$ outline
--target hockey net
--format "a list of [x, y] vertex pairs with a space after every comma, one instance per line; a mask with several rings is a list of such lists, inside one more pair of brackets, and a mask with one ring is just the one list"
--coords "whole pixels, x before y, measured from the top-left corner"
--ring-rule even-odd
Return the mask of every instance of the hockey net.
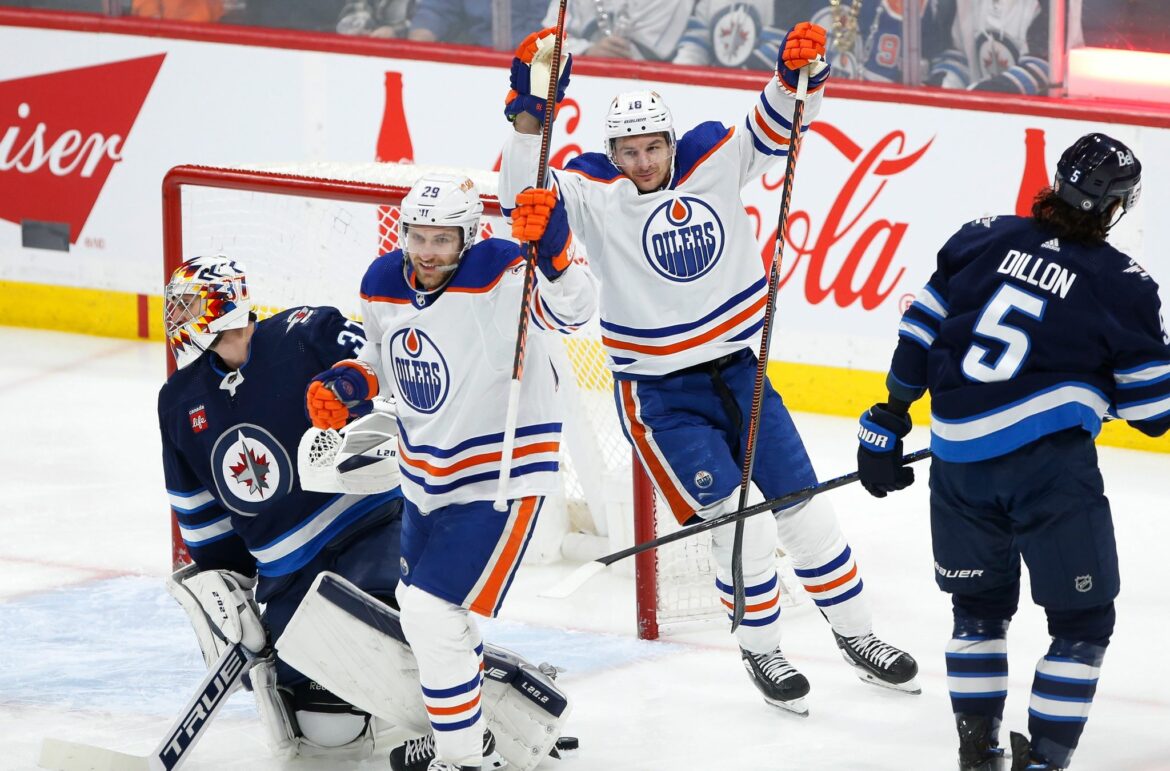
[[[397, 247], [399, 205], [414, 181], [427, 172], [459, 173], [474, 179], [485, 205], [480, 237], [511, 238], [496, 199], [496, 173], [422, 165], [320, 163], [241, 168], [177, 167], [168, 174], [163, 185], [165, 277], [186, 257], [223, 252], [247, 267], [250, 293], [261, 318], [301, 305], [333, 306], [352, 319], [361, 320], [358, 286], [366, 268], [375, 257]], [[596, 320], [576, 335], [558, 338], [564, 345], [553, 354], [561, 359], [560, 371], [572, 371], [573, 378], [564, 378], [566, 395], [561, 494], [547, 500], [525, 560], [590, 559], [679, 529], [664, 503], [657, 499], [620, 429], [612, 396], [613, 380], [606, 367]], [[632, 571], [637, 594], [638, 636], [651, 640], [663, 632], [726, 617], [712, 586], [714, 570], [707, 533], [637, 555]], [[175, 564], [187, 559], [176, 525], [171, 535]], [[781, 600], [792, 605], [799, 599], [788, 595]], [[630, 566], [620, 563], [614, 569], [630, 571]]]

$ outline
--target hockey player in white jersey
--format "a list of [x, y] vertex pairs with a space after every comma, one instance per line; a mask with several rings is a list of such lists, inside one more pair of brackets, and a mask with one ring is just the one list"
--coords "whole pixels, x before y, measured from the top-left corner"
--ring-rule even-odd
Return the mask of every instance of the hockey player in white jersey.
[[569, 333], [592, 315], [596, 301], [595, 283], [587, 268], [571, 261], [573, 245], [563, 206], [526, 205], [515, 212], [517, 227], [540, 239], [535, 286], [529, 307], [530, 330], [509, 488], [510, 505], [504, 513], [493, 510], [501, 463], [506, 408], [522, 293], [524, 259], [516, 242], [492, 238], [476, 241], [483, 207], [473, 182], [460, 176], [432, 175], [419, 179], [401, 205], [400, 248], [375, 260], [361, 282], [363, 314], [369, 342], [360, 355], [361, 371], [347, 365], [323, 374], [308, 395], [309, 416], [318, 427], [343, 422], [347, 411], [384, 390], [395, 394], [398, 406], [400, 467], [406, 504], [403, 521], [398, 599], [403, 630], [414, 652], [433, 735], [406, 743], [391, 760], [395, 769], [479, 770], [483, 767], [484, 727], [479, 698], [483, 673], [483, 641], [471, 612], [491, 618], [500, 610], [531, 535], [545, 495], [556, 492], [561, 424], [555, 399], [557, 376], [540, 339], [548, 333]]
[[[582, 154], [553, 175], [559, 198], [599, 280], [602, 340], [615, 381], [615, 401], [625, 433], [655, 485], [681, 524], [735, 510], [757, 361], [756, 355], [767, 295], [767, 282], [740, 189], [786, 155], [799, 70], [825, 53], [825, 32], [804, 22], [788, 31], [776, 70], [738, 126], [706, 121], [678, 138], [662, 96], [650, 91], [623, 93], [613, 100], [605, 124], [606, 152]], [[802, 584], [831, 625], [842, 654], [865, 681], [917, 693], [914, 658], [875, 637], [858, 567], [829, 503], [819, 496], [806, 506], [779, 511], [775, 519], [746, 519], [743, 562], [748, 607], [736, 635], [746, 669], [768, 702], [803, 715], [809, 682], [785, 659], [780, 647], [777, 532]], [[500, 203], [507, 208], [535, 173], [539, 143], [539, 97], [549, 66], [542, 58], [551, 45], [538, 41], [520, 48], [505, 112], [515, 126], [504, 147], [500, 181]], [[763, 404], [753, 481], [766, 497], [773, 498], [817, 482], [807, 454], [781, 398], [767, 385]], [[728, 527], [713, 531], [718, 591], [728, 608], [732, 602], [731, 553], [733, 531]], [[811, 73], [806, 117], [816, 117], [829, 68]]]

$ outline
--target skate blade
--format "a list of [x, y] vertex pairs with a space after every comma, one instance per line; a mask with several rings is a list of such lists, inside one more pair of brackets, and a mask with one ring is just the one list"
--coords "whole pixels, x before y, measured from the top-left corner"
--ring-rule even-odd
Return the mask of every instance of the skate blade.
[[775, 700], [764, 697], [764, 699], [767, 703], [784, 711], [800, 717], [808, 717], [809, 713], [805, 698], [803, 697], [786, 701]]
[[900, 684], [892, 683], [881, 679], [861, 667], [854, 666], [855, 671], [859, 679], [867, 683], [883, 688], [913, 695], [920, 695], [922, 691], [916, 677]]

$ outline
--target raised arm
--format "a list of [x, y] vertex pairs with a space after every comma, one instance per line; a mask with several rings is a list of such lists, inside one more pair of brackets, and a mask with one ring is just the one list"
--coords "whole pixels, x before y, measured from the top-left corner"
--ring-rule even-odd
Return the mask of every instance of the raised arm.
[[801, 22], [788, 31], [778, 57], [775, 76], [766, 83], [754, 105], [745, 118], [742, 135], [737, 140], [741, 148], [740, 183], [745, 184], [787, 155], [793, 115], [801, 68], [809, 66], [810, 72], [802, 132], [806, 131], [819, 112], [823, 96], [823, 88], [829, 76], [830, 66], [824, 62], [826, 35], [825, 30], [819, 26], [808, 22]]

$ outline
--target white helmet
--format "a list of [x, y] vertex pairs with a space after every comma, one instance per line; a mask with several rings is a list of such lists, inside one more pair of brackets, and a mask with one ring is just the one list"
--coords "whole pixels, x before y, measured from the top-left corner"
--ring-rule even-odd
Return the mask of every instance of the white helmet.
[[164, 324], [166, 337], [179, 369], [192, 363], [213, 346], [221, 333], [227, 330], [247, 327], [252, 309], [247, 286], [245, 269], [242, 265], [223, 255], [192, 258], [176, 268], [164, 290]]
[[460, 228], [463, 237], [462, 254], [475, 243], [479, 230], [479, 224], [483, 211], [483, 204], [474, 182], [469, 177], [447, 174], [430, 174], [420, 178], [412, 187], [400, 205], [399, 244], [405, 254], [407, 247], [407, 233], [410, 225], [422, 225], [442, 227], [451, 226]]
[[675, 146], [675, 135], [672, 116], [662, 97], [656, 92], [645, 90], [621, 93], [612, 102], [605, 120], [606, 155], [612, 163], [620, 168], [616, 158], [616, 140], [622, 137], [666, 132], [672, 157]]
[[387, 492], [399, 486], [400, 478], [398, 455], [397, 423], [393, 413], [379, 409], [370, 414], [355, 420], [339, 432], [329, 429], [310, 428], [303, 436], [298, 448], [298, 470], [301, 488], [313, 492], [363, 494]]

